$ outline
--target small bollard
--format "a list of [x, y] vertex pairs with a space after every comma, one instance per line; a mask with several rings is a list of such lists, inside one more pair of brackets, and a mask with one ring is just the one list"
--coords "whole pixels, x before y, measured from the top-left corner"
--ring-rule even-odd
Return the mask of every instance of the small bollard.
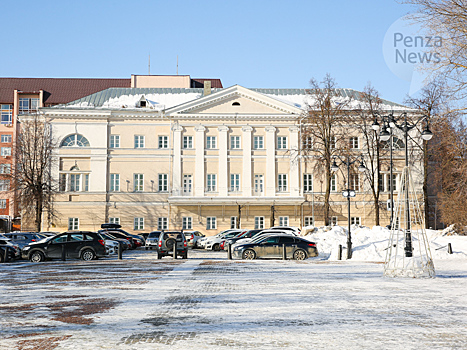
[[448, 243], [448, 252], [449, 254], [453, 254], [451, 243]]
[[227, 244], [228, 260], [232, 260], [232, 257], [231, 244]]
[[7, 246], [3, 247], [5, 248], [4, 253], [5, 253], [4, 256], [4, 262], [8, 262], [9, 260], [9, 247]]
[[177, 259], [177, 244], [175, 241], [173, 248], [173, 259]]
[[121, 260], [122, 260], [123, 246], [124, 245], [120, 242], [118, 242], [118, 259]]
[[286, 246], [284, 243], [282, 246], [282, 259], [285, 260], [287, 259], [286, 250]]
[[62, 261], [66, 261], [66, 255], [65, 244], [62, 243], [61, 248], [61, 259]]
[[338, 248], [338, 260], [342, 260], [342, 245], [339, 245]]

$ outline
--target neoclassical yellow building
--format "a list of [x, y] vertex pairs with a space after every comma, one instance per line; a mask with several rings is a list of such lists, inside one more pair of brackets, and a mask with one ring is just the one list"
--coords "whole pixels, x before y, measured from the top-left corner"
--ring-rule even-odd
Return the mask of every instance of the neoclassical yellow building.
[[[54, 200], [59, 220], [43, 223], [43, 230], [64, 230], [68, 229], [97, 230], [103, 222], [120, 223], [124, 229], [133, 232], [147, 232], [158, 229], [189, 229], [198, 230], [210, 235], [235, 226], [239, 219], [241, 228], [268, 228], [274, 216], [274, 225], [303, 226], [324, 224], [322, 210], [324, 187], [321, 174], [313, 173], [313, 165], [301, 157], [300, 119], [306, 105], [307, 94], [304, 89], [249, 89], [236, 85], [225, 89], [195, 88], [111, 88], [62, 106], [42, 109], [42, 113], [51, 122], [58, 144], [54, 173], [60, 186], [60, 192]], [[352, 200], [351, 219], [353, 224], [374, 225], [373, 201], [363, 178], [356, 178], [353, 183], [358, 195]], [[337, 174], [332, 183], [331, 207], [333, 224], [347, 225], [347, 202], [340, 192], [345, 186], [345, 179]], [[389, 197], [389, 169], [384, 169], [379, 182], [382, 205]], [[404, 106], [384, 101], [385, 110], [404, 110]], [[363, 146], [363, 140], [356, 134], [351, 142], [356, 151]], [[341, 89], [342, 97], [358, 97], [357, 91]], [[389, 212], [384, 209], [381, 213], [382, 225], [389, 222]], [[394, 151], [395, 160], [401, 159], [401, 152]], [[403, 169], [395, 167], [396, 176]]]

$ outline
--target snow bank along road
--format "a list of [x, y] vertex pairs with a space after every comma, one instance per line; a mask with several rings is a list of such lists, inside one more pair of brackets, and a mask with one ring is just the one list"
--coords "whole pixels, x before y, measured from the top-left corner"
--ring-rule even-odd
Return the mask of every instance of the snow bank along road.
[[112, 259], [84, 262], [77, 260], [39, 263], [20, 262], [0, 265], [0, 349], [200, 349], [409, 349], [467, 349], [467, 260], [435, 260], [437, 277], [432, 279], [383, 278], [383, 265], [378, 263], [351, 261], [335, 262], [310, 259], [302, 262], [290, 261], [228, 261], [224, 252], [190, 251], [190, 260], [157, 259], [153, 251], [134, 251], [127, 254], [122, 261]]

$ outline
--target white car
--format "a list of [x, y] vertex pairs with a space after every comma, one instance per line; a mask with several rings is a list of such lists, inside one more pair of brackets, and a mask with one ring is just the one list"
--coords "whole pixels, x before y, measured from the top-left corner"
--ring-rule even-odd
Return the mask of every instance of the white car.
[[271, 229], [267, 229], [262, 231], [253, 237], [251, 238], [244, 238], [237, 241], [233, 246], [234, 247], [238, 245], [248, 243], [266, 235], [270, 235], [285, 234], [289, 235], [298, 236], [296, 233], [291, 230], [285, 230], [277, 228], [273, 228]]
[[104, 239], [107, 254], [111, 255], [118, 254], [118, 250], [119, 244], [117, 241], [113, 240]]
[[301, 232], [300, 228], [296, 227], [286, 226], [274, 226], [276, 227], [272, 227], [268, 230], [275, 230], [288, 231], [292, 232], [295, 236], [300, 236], [301, 234]]
[[200, 242], [200, 246], [207, 250], [213, 250], [217, 251], [220, 250], [220, 245], [221, 241], [225, 238], [230, 238], [246, 230], [238, 229], [230, 229], [222, 232], [216, 235], [217, 236], [205, 237], [203, 238], [203, 242]]

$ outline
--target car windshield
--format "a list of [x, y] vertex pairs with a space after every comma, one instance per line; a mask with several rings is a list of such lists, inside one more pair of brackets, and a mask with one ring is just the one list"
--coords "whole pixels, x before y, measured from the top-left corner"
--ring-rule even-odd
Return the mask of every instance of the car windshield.
[[151, 232], [148, 237], [149, 238], [159, 238], [160, 234], [160, 232]]

